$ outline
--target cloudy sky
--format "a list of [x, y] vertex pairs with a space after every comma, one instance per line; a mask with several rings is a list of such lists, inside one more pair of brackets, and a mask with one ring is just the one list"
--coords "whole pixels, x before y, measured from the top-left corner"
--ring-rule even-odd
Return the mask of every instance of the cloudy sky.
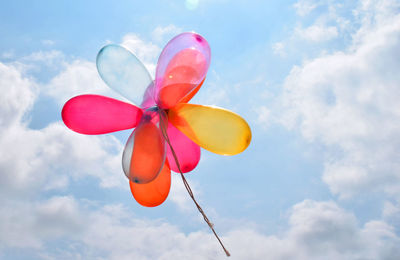
[[202, 150], [200, 165], [187, 177], [199, 202], [208, 215], [234, 259], [394, 259], [400, 255], [400, 3], [395, 0], [340, 1], [328, 0], [292, 0], [250, 1], [241, 0], [117, 1], [26, 1], [1, 1], [0, 19], [0, 259], [227, 259], [191, 201], [178, 175], [174, 174], [170, 195], [165, 203], [155, 209], [139, 206], [132, 197], [121, 166], [122, 149], [131, 131], [98, 136], [86, 136], [71, 132], [61, 121], [61, 108], [68, 99], [78, 94], [93, 93], [124, 99], [105, 85], [96, 71], [95, 58], [101, 47], [109, 43], [121, 44], [136, 54], [153, 75], [159, 53], [168, 40], [180, 32], [194, 31], [205, 37], [211, 46], [212, 62], [204, 85], [192, 102], [220, 106], [241, 114], [250, 124], [254, 136], [248, 150], [236, 156], [225, 157]]

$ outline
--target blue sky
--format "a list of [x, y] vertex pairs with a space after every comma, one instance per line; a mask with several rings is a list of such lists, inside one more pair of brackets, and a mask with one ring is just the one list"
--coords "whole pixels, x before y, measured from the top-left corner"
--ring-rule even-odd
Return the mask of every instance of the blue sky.
[[95, 60], [98, 51], [107, 43], [121, 44], [137, 55], [153, 75], [158, 57], [164, 45], [176, 34], [186, 31], [195, 31], [206, 38], [211, 47], [212, 59], [205, 84], [192, 102], [220, 106], [237, 112], [249, 122], [254, 136], [248, 150], [236, 156], [225, 157], [202, 150], [200, 165], [187, 177], [199, 202], [208, 215], [234, 259], [393, 259], [400, 254], [400, 113], [398, 102], [400, 95], [400, 2], [393, 0], [344, 1], [326, 0], [268, 1], [187, 0], [183, 1], [121, 1], [111, 4], [107, 1], [8, 1], [1, 4], [0, 17], [0, 132], [0, 259], [189, 259], [225, 259], [225, 255], [190, 199], [178, 175], [174, 175], [170, 195], [165, 203], [155, 208], [143, 208], [133, 200], [121, 166], [122, 150], [131, 130], [102, 136], [88, 136], [76, 134], [63, 125], [60, 114], [62, 106], [70, 97], [90, 93], [124, 99], [105, 85], [96, 71]]

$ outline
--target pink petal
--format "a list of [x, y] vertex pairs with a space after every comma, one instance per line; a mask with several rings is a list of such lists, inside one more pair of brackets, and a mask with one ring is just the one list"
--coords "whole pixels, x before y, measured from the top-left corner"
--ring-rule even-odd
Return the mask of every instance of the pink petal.
[[143, 113], [141, 109], [131, 104], [103, 96], [97, 95], [81, 95], [73, 98], [66, 102], [62, 110], [62, 118], [66, 126], [72, 130], [79, 133], [92, 135], [97, 134], [102, 134], [133, 128], [138, 124]]
[[[200, 159], [200, 147], [192, 141], [170, 123], [168, 123], [168, 127], [167, 131], [170, 141], [179, 161], [180, 167], [183, 173], [191, 171], [196, 167]], [[180, 172], [177, 166], [173, 154], [168, 144], [167, 146], [167, 158], [170, 165], [171, 170], [175, 172]]]
[[198, 34], [186, 32], [179, 35], [172, 39], [165, 47], [160, 55], [156, 69], [155, 90], [154, 94], [158, 106], [165, 109], [173, 107], [193, 91], [205, 78], [210, 62], [211, 55], [210, 48], [206, 40]]

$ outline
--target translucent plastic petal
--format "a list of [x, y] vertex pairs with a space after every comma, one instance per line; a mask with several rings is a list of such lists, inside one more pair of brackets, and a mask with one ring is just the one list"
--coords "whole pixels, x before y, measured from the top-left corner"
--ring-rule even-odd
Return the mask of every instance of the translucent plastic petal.
[[[140, 107], [146, 109], [152, 107], [157, 106], [155, 95], [155, 89], [154, 80], [153, 83], [149, 85], [145, 92], [142, 103], [141, 103]], [[190, 101], [197, 92], [198, 92], [202, 85], [204, 81], [204, 78], [203, 81], [195, 88], [188, 94], [182, 98], [179, 102], [182, 103], [186, 103]]]
[[129, 138], [124, 149], [122, 162], [125, 175], [133, 182], [141, 184], [150, 182], [157, 177], [164, 164], [166, 156], [166, 145], [159, 126], [159, 111], [148, 110], [143, 113], [142, 119], [138, 127], [133, 132]]
[[206, 40], [198, 34], [187, 32], [189, 33], [183, 33], [177, 36], [170, 41], [163, 50], [159, 58], [156, 70], [155, 89], [155, 95], [157, 99], [157, 104], [162, 108], [166, 109], [174, 106], [182, 100], [186, 96], [190, 94], [205, 78], [210, 62], [211, 54], [209, 46]]
[[[189, 172], [193, 170], [197, 165], [200, 159], [200, 147], [181, 132], [177, 129], [170, 123], [168, 125], [167, 131], [169, 139], [177, 157], [180, 167], [183, 173]], [[167, 147], [167, 158], [171, 169], [175, 172], [180, 172], [177, 166], [173, 154], [168, 144]]]
[[187, 95], [178, 102], [181, 103], [188, 103], [194, 96], [199, 90], [203, 84], [205, 79], [203, 79], [203, 81]]
[[103, 80], [107, 83], [107, 85], [128, 99], [138, 105], [142, 101], [143, 95], [146, 89], [152, 82], [152, 78], [143, 64], [137, 59], [135, 55], [123, 47], [118, 45], [107, 45], [99, 51], [96, 62], [98, 71]]
[[136, 201], [143, 206], [149, 207], [153, 207], [157, 206], [161, 204], [165, 201], [168, 196], [170, 190], [171, 182], [171, 172], [168, 166], [168, 163], [166, 162], [163, 168], [156, 178], [150, 182], [145, 184], [140, 184], [130, 181], [130, 186], [131, 192]]
[[101, 134], [133, 128], [138, 124], [143, 113], [141, 109], [133, 105], [114, 99], [98, 95], [81, 95], [73, 98], [66, 102], [62, 110], [62, 118], [66, 126], [76, 132], [84, 134]]
[[181, 103], [169, 110], [168, 114], [168, 118], [171, 123], [182, 132], [201, 147], [215, 153], [225, 155], [232, 155], [237, 154], [245, 150], [251, 142], [251, 131], [249, 126], [245, 120], [235, 113], [224, 109], [215, 107]]
[[143, 100], [140, 106], [145, 109], [148, 108], [156, 106], [155, 98], [154, 94], [155, 88], [154, 81], [149, 85], [144, 94], [143, 99]]

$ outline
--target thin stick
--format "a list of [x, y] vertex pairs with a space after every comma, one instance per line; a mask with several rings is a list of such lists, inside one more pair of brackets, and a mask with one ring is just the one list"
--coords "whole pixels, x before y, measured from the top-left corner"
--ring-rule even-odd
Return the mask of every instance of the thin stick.
[[161, 131], [172, 152], [174, 159], [180, 173], [183, 183], [189, 194], [196, 206], [199, 212], [202, 214], [203, 218], [210, 228], [219, 242], [225, 252], [226, 256], [230, 257], [230, 255], [229, 251], [225, 248], [221, 240], [214, 229], [213, 225], [208, 218], [201, 207], [197, 202], [191, 189], [180, 167], [180, 165], [176, 154], [171, 144], [169, 137], [167, 133], [165, 122], [160, 110], [159, 115], [160, 121]]

